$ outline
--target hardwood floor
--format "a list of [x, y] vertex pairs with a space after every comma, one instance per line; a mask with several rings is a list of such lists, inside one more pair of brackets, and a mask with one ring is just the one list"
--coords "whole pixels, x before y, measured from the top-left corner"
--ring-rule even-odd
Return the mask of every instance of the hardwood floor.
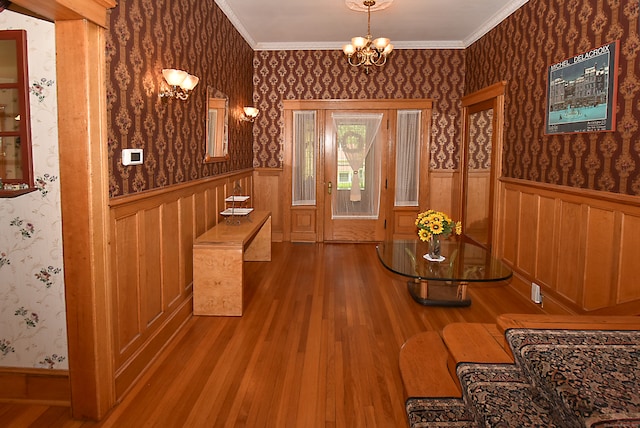
[[446, 324], [459, 321], [493, 322], [500, 313], [543, 313], [540, 309], [507, 286], [501, 285], [470, 287], [471, 306], [467, 308], [423, 307], [414, 302], [407, 292], [405, 279], [384, 269], [378, 261], [374, 244], [306, 244], [274, 243], [272, 262], [246, 263], [248, 280], [245, 311], [243, 317], [193, 317], [184, 327], [135, 386], [101, 423], [70, 420], [68, 408], [0, 404], [0, 425], [10, 427], [401, 427], [407, 426], [398, 361], [400, 346], [411, 336], [424, 330], [441, 330]]

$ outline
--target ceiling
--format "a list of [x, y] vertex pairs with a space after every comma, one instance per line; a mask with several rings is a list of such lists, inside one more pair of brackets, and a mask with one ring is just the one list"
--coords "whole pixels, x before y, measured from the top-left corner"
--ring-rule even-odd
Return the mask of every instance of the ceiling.
[[[233, 24], [254, 50], [312, 50], [339, 49], [354, 36], [367, 36], [367, 11], [354, 11], [347, 6], [347, 2], [354, 4], [356, 0], [215, 0]], [[529, 0], [391, 0], [379, 0], [384, 9], [371, 12], [371, 33], [373, 37], [388, 37], [397, 49], [466, 48]]]

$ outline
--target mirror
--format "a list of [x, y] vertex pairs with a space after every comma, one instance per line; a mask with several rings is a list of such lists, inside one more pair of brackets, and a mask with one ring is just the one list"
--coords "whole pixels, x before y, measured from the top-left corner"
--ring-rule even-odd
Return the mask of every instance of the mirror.
[[490, 243], [491, 217], [492, 163], [493, 131], [493, 107], [481, 105], [475, 108], [470, 108], [467, 117], [467, 134], [465, 164], [465, 186], [464, 221], [463, 228], [467, 237], [487, 248]]
[[228, 124], [229, 104], [228, 97], [223, 93], [211, 87], [207, 87], [207, 105], [206, 128], [206, 145], [205, 162], [214, 162], [227, 160], [229, 158], [228, 151]]
[[27, 80], [27, 47], [26, 30], [1, 30], [0, 35], [0, 176], [2, 183], [0, 190], [1, 196], [13, 196], [34, 190], [33, 172], [31, 150], [29, 95]]
[[493, 257], [496, 247], [491, 244], [500, 240], [498, 203], [504, 198], [503, 187], [498, 183], [502, 172], [504, 120], [504, 104], [506, 81], [501, 81], [479, 90], [462, 98], [463, 116], [463, 140], [460, 163], [461, 167], [461, 189], [459, 202], [461, 207], [463, 232], [465, 238], [491, 251]]

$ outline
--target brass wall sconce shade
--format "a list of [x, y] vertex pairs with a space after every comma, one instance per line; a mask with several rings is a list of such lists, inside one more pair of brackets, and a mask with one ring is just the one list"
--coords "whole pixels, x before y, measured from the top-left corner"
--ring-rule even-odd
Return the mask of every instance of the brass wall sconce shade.
[[161, 88], [159, 96], [162, 97], [176, 98], [182, 100], [186, 100], [199, 81], [198, 77], [191, 75], [185, 71], [177, 69], [163, 69], [162, 72], [164, 79], [169, 87]]
[[243, 115], [241, 116], [241, 120], [244, 121], [250, 122], [254, 122], [259, 113], [259, 109], [252, 107], [247, 106], [243, 108]]
[[381, 66], [385, 64], [388, 56], [393, 50], [393, 46], [390, 42], [390, 39], [382, 37], [372, 40], [370, 25], [370, 17], [371, 7], [376, 4], [375, 0], [364, 0], [363, 4], [367, 7], [368, 24], [367, 37], [356, 37], [352, 38], [351, 43], [343, 46], [343, 51], [347, 57], [349, 64], [356, 67], [360, 66], [364, 66], [365, 73], [368, 74], [370, 66]]

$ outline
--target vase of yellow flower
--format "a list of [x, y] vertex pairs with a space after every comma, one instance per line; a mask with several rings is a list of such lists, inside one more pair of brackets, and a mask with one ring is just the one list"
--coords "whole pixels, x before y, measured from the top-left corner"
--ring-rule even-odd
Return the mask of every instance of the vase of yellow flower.
[[417, 218], [415, 223], [418, 229], [418, 236], [420, 240], [429, 243], [428, 252], [424, 257], [428, 260], [433, 261], [441, 261], [445, 259], [441, 252], [441, 247], [440, 240], [448, 238], [452, 234], [461, 235], [461, 223], [453, 221], [449, 216], [441, 212], [430, 209], [424, 212], [418, 214]]
[[445, 257], [441, 255], [441, 245], [439, 235], [431, 235], [428, 242], [428, 253], [427, 253], [430, 257], [432, 259], [439, 259]]

